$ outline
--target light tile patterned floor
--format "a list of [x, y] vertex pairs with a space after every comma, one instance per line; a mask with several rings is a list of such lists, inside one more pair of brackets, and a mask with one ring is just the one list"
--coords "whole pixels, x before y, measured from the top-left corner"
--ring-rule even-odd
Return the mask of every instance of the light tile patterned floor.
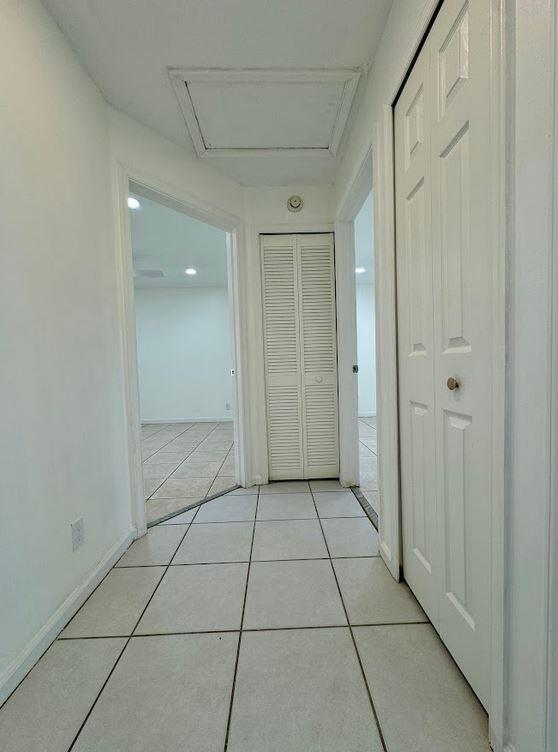
[[394, 583], [379, 556], [376, 530], [355, 505], [355, 496], [335, 483], [297, 483], [233, 492], [151, 528], [146, 536], [132, 545], [0, 711], [0, 748], [15, 752], [226, 752], [488, 752], [487, 717], [406, 585]]
[[359, 426], [359, 452], [360, 474], [360, 489], [362, 493], [377, 514], [379, 514], [378, 471], [377, 444], [377, 421], [376, 417], [360, 417], [358, 422]]
[[235, 456], [233, 422], [190, 422], [186, 423], [169, 423], [143, 424], [142, 429], [142, 444], [143, 472], [148, 524], [207, 497], [235, 487]]

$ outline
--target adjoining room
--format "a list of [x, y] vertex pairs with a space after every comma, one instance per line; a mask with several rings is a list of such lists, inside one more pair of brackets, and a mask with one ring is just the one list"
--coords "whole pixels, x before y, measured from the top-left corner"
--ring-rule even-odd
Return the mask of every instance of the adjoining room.
[[142, 430], [142, 468], [148, 523], [186, 508], [196, 502], [235, 487], [235, 460], [233, 418], [233, 374], [228, 286], [227, 233], [133, 191], [129, 198], [134, 269], [134, 291], [138, 361], [138, 374]]
[[373, 194], [369, 193], [354, 221], [354, 232], [358, 363], [358, 408], [360, 490], [377, 515], [379, 511], [376, 400], [376, 359], [375, 314], [374, 245], [373, 218]]

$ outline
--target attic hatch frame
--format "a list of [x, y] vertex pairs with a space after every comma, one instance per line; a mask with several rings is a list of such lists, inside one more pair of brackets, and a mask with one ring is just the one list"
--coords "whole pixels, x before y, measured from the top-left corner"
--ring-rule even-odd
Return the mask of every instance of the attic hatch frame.
[[[359, 67], [351, 68], [298, 69], [272, 68], [169, 68], [168, 72], [171, 84], [175, 92], [197, 155], [201, 158], [212, 157], [291, 156], [336, 156], [347, 124], [363, 69]], [[204, 138], [196, 110], [188, 85], [190, 83], [244, 83], [261, 84], [282, 83], [286, 84], [307, 83], [344, 83], [329, 141], [328, 147], [300, 147], [218, 148], [208, 147]]]

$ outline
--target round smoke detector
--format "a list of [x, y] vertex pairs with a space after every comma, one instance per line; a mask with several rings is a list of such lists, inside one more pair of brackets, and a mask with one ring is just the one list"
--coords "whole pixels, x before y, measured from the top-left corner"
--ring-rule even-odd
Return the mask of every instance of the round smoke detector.
[[288, 210], [292, 212], [299, 212], [303, 207], [303, 201], [301, 197], [297, 195], [293, 195], [288, 199], [287, 206]]

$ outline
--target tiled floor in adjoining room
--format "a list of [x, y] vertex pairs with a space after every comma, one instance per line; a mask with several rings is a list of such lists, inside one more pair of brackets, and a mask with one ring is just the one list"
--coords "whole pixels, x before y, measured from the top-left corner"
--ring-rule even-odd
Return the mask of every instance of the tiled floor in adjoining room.
[[358, 425], [359, 427], [359, 454], [360, 476], [360, 489], [362, 493], [377, 514], [379, 514], [378, 489], [378, 469], [377, 446], [377, 420], [375, 416], [373, 417], [359, 417]]
[[131, 546], [0, 711], [0, 747], [11, 752], [225, 752], [488, 752], [487, 717], [407, 587], [393, 581], [378, 554], [378, 536], [353, 494], [332, 481], [273, 483], [258, 489], [239, 489], [158, 525]]
[[235, 457], [233, 422], [191, 422], [186, 423], [169, 423], [143, 424], [142, 429], [142, 447], [144, 488], [147, 507], [147, 521], [151, 523], [205, 498], [235, 487]]

